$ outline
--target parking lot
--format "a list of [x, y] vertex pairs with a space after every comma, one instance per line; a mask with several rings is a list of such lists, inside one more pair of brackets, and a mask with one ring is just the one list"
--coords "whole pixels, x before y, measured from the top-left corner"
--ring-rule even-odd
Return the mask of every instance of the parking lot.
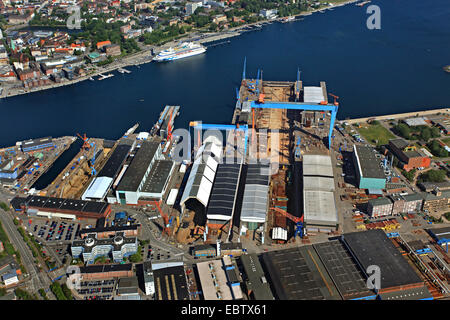
[[116, 282], [115, 280], [101, 280], [97, 281], [82, 281], [80, 284], [81, 288], [77, 289], [77, 293], [85, 299], [83, 300], [108, 300], [112, 299]]
[[152, 245], [148, 245], [144, 247], [142, 252], [141, 253], [144, 260], [145, 261], [151, 260], [154, 261], [165, 260], [173, 258], [173, 254], [165, 250], [160, 249], [155, 247], [150, 246]]
[[41, 239], [46, 243], [57, 242], [65, 242], [67, 243], [72, 241], [79, 236], [79, 232], [81, 227], [79, 222], [72, 221], [41, 219], [33, 219], [28, 229], [36, 236]]

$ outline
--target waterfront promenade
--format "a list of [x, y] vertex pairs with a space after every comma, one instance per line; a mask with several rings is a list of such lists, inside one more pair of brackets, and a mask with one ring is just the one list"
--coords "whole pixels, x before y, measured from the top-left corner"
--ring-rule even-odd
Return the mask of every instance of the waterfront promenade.
[[430, 110], [418, 111], [403, 113], [384, 115], [367, 117], [363, 118], [358, 118], [342, 120], [340, 121], [341, 123], [346, 122], [344, 123], [352, 124], [362, 122], [366, 122], [369, 120], [380, 120], [399, 119], [413, 117], [423, 116], [440, 113], [450, 114], [450, 108], [442, 108], [440, 109], [434, 109]]
[[[280, 22], [282, 18], [260, 21], [229, 29], [225, 31], [200, 34], [188, 34], [175, 40], [166, 43], [160, 46], [150, 45], [145, 45], [141, 47], [141, 51], [124, 57], [102, 67], [97, 66], [85, 76], [78, 77], [73, 80], [64, 79], [59, 83], [51, 83], [51, 84], [29, 89], [25, 89], [19, 81], [10, 85], [5, 84], [1, 93], [0, 98], [4, 98], [61, 87], [74, 84], [102, 74], [108, 73], [118, 69], [151, 62], [153, 58], [151, 54], [152, 50], [156, 54], [161, 51], [174, 46], [183, 41], [191, 41], [197, 38], [196, 42], [203, 44], [238, 36], [246, 32], [250, 32], [256, 30], [250, 28], [258, 26], [269, 24], [276, 22]], [[360, 1], [361, 0], [351, 0], [334, 4], [325, 8], [316, 9], [301, 13], [295, 16], [296, 20], [300, 19], [305, 16], [308, 16], [318, 11], [321, 12]]]

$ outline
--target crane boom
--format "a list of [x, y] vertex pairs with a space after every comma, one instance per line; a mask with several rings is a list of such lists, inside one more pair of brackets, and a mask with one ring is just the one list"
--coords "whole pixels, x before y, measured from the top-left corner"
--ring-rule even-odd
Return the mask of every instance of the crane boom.
[[295, 223], [302, 222], [303, 224], [303, 216], [301, 217], [296, 217], [289, 213], [285, 211], [280, 208], [274, 207], [270, 208], [281, 214]]
[[164, 222], [163, 233], [166, 232], [169, 234], [169, 221], [168, 216], [164, 213], [163, 212], [160, 207], [157, 201], [154, 201], [155, 204], [160, 214], [163, 219]]

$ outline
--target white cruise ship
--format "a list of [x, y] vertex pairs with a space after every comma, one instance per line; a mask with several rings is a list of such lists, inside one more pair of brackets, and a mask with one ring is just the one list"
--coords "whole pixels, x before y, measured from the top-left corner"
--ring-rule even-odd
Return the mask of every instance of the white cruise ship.
[[154, 60], [158, 62], [170, 61], [188, 57], [200, 54], [206, 52], [206, 48], [200, 44], [196, 44], [191, 42], [185, 42], [180, 45], [173, 48], [171, 47], [168, 49], [160, 52], [159, 54], [155, 56]]

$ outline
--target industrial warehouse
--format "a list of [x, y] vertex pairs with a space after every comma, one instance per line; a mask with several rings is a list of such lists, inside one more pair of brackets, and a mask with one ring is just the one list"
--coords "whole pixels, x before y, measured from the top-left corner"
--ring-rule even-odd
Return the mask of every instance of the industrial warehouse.
[[22, 211], [30, 215], [45, 216], [50, 218], [53, 217], [58, 217], [68, 219], [83, 219], [96, 221], [98, 219], [107, 217], [111, 212], [111, 207], [109, 204], [102, 202], [87, 201], [37, 196], [30, 196], [26, 198], [17, 197], [11, 200], [12, 205], [16, 211]]

